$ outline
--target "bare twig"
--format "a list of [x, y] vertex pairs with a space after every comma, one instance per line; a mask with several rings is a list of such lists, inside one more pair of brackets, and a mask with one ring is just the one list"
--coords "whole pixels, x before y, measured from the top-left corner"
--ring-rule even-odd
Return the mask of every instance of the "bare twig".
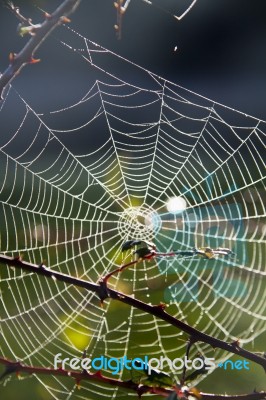
[[266, 358], [241, 348], [238, 341], [232, 343], [228, 343], [222, 340], [213, 337], [196, 329], [172, 316], [166, 312], [164, 308], [159, 305], [151, 305], [110, 288], [107, 287], [106, 283], [102, 281], [98, 284], [90, 282], [52, 270], [42, 265], [37, 265], [22, 261], [20, 257], [14, 258], [4, 255], [0, 255], [0, 263], [15, 267], [26, 271], [31, 272], [61, 281], [75, 286], [84, 288], [97, 294], [99, 298], [103, 301], [108, 297], [114, 299], [143, 311], [160, 319], [188, 334], [193, 342], [203, 342], [208, 344], [214, 348], [219, 348], [254, 362], [263, 367], [266, 372]]
[[66, 22], [66, 17], [75, 11], [81, 0], [66, 0], [51, 14], [46, 14], [46, 18], [43, 23], [37, 25], [33, 25], [30, 19], [26, 19], [20, 14], [19, 9], [15, 7], [12, 3], [9, 3], [9, 7], [13, 13], [17, 16], [24, 25], [27, 23], [35, 30], [30, 29], [31, 36], [29, 40], [23, 48], [18, 54], [11, 54], [10, 59], [10, 64], [0, 77], [0, 99], [3, 99], [3, 93], [5, 88], [16, 76], [25, 65], [37, 62], [34, 58], [34, 55], [36, 51], [51, 32], [59, 25]]
[[20, 12], [19, 8], [14, 5], [13, 2], [9, 1], [6, 1], [4, 4], [4, 6], [10, 10], [20, 21], [22, 24], [27, 25], [32, 25], [32, 20], [29, 18], [25, 18]]
[[[194, 342], [192, 338], [189, 338], [187, 342], [186, 350], [186, 354], [185, 355], [188, 360], [189, 358], [189, 354], [191, 347]], [[186, 368], [186, 363], [184, 363], [184, 364], [181, 380], [181, 385], [183, 385], [184, 384], [186, 379], [185, 380], [186, 376], [186, 372], [187, 366]]]
[[[99, 280], [101, 281], [99, 282], [103, 282], [107, 284], [108, 281], [110, 277], [119, 272], [121, 272], [125, 269], [137, 263], [138, 261], [139, 260], [134, 260], [130, 262], [122, 265], [122, 266], [107, 274]], [[145, 260], [148, 257], [144, 257]]]
[[123, 265], [101, 278], [101, 281], [107, 283], [110, 277], [119, 272], [121, 272], [125, 269], [141, 261], [147, 260], [150, 261], [155, 258], [183, 256], [189, 257], [193, 257], [198, 256], [207, 260], [212, 260], [218, 256], [234, 256], [235, 254], [228, 248], [223, 248], [217, 247], [219, 248], [213, 249], [208, 247], [200, 248], [199, 249], [195, 248], [191, 250], [176, 250], [169, 252], [164, 253], [155, 251], [155, 245], [154, 248], [143, 247], [134, 252], [133, 254], [138, 254], [139, 258]]

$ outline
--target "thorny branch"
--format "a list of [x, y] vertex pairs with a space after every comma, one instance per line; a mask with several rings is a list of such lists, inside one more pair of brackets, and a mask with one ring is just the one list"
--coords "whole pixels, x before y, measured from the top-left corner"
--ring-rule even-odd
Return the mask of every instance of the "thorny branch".
[[[67, 370], [60, 368], [56, 369], [52, 368], [35, 367], [26, 365], [20, 362], [16, 362], [0, 357], [0, 363], [6, 367], [6, 370], [0, 379], [15, 372], [18, 377], [21, 373], [50, 375], [55, 376], [66, 376], [71, 377], [76, 380], [77, 388], [80, 385], [82, 380], [102, 382], [101, 383], [134, 391], [138, 394], [139, 397], [146, 393], [155, 394], [159, 395], [163, 397], [168, 397], [171, 392], [172, 394], [172, 389], [168, 389], [161, 387], [156, 387], [134, 383], [132, 380], [124, 381], [103, 376], [101, 372], [91, 373], [87, 371], [78, 372], [78, 371]], [[188, 396], [198, 397], [202, 400], [261, 400], [266, 399], [266, 392], [254, 392], [249, 394], [228, 396], [229, 395], [219, 395], [200, 392], [195, 392], [194, 388], [191, 389], [185, 388], [175, 388], [175, 392], [181, 397], [188, 398]]]
[[171, 390], [162, 388], [156, 388], [146, 385], [140, 385], [135, 383], [131, 380], [127, 381], [122, 381], [118, 379], [111, 378], [103, 376], [101, 372], [91, 373], [87, 371], [81, 371], [83, 372], [66, 370], [61, 368], [56, 369], [52, 368], [34, 367], [26, 365], [20, 362], [13, 362], [7, 359], [0, 357], [0, 363], [6, 367], [6, 370], [0, 378], [4, 379], [3, 378], [8, 375], [15, 372], [18, 377], [21, 373], [34, 374], [39, 374], [57, 376], [66, 376], [71, 377], [76, 380], [77, 387], [79, 387], [81, 381], [87, 380], [96, 381], [113, 386], [132, 390], [136, 392], [141, 396], [142, 394], [147, 393], [158, 394], [167, 397], [171, 392]]
[[51, 32], [59, 25], [65, 22], [68, 22], [67, 16], [74, 12], [81, 0], [66, 0], [51, 14], [45, 14], [45, 19], [41, 24], [33, 25], [31, 20], [26, 18], [21, 15], [18, 8], [14, 6], [11, 2], [7, 3], [10, 10], [16, 15], [23, 25], [25, 30], [27, 24], [30, 28], [28, 30], [31, 36], [31, 37], [21, 51], [17, 54], [10, 53], [10, 63], [9, 65], [0, 77], [0, 101], [3, 100], [4, 95], [3, 94], [6, 87], [16, 76], [25, 65], [32, 63], [39, 62], [33, 58], [36, 51]]
[[[6, 6], [20, 21], [22, 36], [27, 33], [31, 35], [31, 37], [24, 47], [18, 54], [10, 53], [10, 63], [9, 65], [0, 77], [0, 101], [4, 99], [4, 92], [6, 87], [18, 74], [25, 65], [35, 63], [41, 60], [34, 59], [34, 55], [36, 51], [51, 32], [59, 25], [65, 22], [69, 22], [67, 16], [74, 12], [81, 0], [66, 0], [51, 14], [45, 13], [45, 19], [42, 23], [35, 25], [32, 22], [31, 18], [26, 18], [20, 13], [19, 8], [14, 5], [10, 0], [6, 0]], [[118, 39], [121, 39], [122, 22], [122, 18], [131, 0], [122, 1], [124, 0], [119, 0], [114, 2], [114, 5], [117, 10], [117, 22], [115, 25]], [[189, 12], [196, 2], [198, 0], [194, 0], [183, 13], [182, 15], [178, 16], [166, 11], [179, 21]], [[142, 0], [150, 5], [153, 5], [164, 11], [165, 10], [148, 0]]]
[[[143, 311], [160, 319], [181, 330], [189, 335], [189, 344], [187, 348], [188, 353], [191, 345], [196, 342], [204, 342], [215, 348], [220, 348], [261, 365], [266, 372], [266, 358], [241, 348], [238, 341], [231, 343], [226, 342], [206, 334], [179, 320], [166, 312], [164, 307], [161, 304], [157, 305], [151, 305], [117, 291], [108, 287], [106, 282], [103, 278], [98, 284], [58, 272], [50, 269], [43, 264], [37, 265], [24, 261], [19, 257], [14, 258], [4, 255], [0, 255], [0, 264], [4, 264], [8, 267], [14, 267], [29, 272], [44, 276], [88, 290], [96, 293], [102, 302], [108, 298], [114, 299]], [[69, 371], [38, 368], [32, 371], [29, 366], [22, 369], [22, 364], [9, 361], [10, 360], [0, 359], [0, 364], [3, 363], [8, 367], [7, 373], [17, 372], [23, 370], [30, 373], [47, 373], [59, 375], [69, 375]], [[201, 394], [203, 399], [211, 399], [215, 400], [226, 399], [244, 400], [253, 399], [265, 399], [266, 394], [264, 393], [255, 393], [250, 395], [234, 396], [220, 396], [208, 394]], [[110, 384], [126, 387], [134, 390], [141, 395], [139, 385], [135, 386], [131, 382], [124, 382], [101, 377], [102, 380]], [[98, 374], [71, 373], [70, 375], [78, 381], [82, 379], [100, 379]], [[141, 386], [143, 391], [145, 387], [145, 392], [153, 393], [149, 387], [145, 386]], [[163, 389], [160, 394], [165, 397], [168, 392]], [[183, 371], [183, 381], [185, 378], [185, 371]], [[181, 382], [182, 386], [185, 383]], [[123, 382], [118, 384], [116, 382]]]
[[204, 333], [190, 326], [167, 313], [162, 305], [151, 305], [129, 296], [110, 288], [108, 288], [105, 281], [100, 281], [98, 284], [84, 280], [49, 269], [42, 264], [38, 265], [33, 264], [23, 261], [20, 257], [14, 258], [4, 255], [0, 255], [0, 262], [26, 271], [31, 272], [61, 281], [75, 286], [84, 288], [88, 290], [96, 293], [102, 302], [108, 297], [134, 307], [145, 312], [161, 319], [173, 326], [174, 326], [188, 334], [194, 342], [203, 342], [208, 344], [215, 348], [219, 348], [235, 354], [261, 365], [266, 372], [266, 358], [265, 358], [241, 348], [239, 342], [228, 343]]

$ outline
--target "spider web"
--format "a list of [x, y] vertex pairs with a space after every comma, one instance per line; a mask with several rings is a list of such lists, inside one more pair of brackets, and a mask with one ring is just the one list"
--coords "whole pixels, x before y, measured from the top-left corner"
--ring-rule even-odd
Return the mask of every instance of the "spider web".
[[[209, 334], [226, 341], [240, 339], [247, 349], [259, 352], [265, 339], [265, 156], [265, 122], [205, 98], [162, 78], [115, 54], [68, 28], [62, 28], [64, 40], [57, 39], [63, 52], [74, 57], [77, 66], [80, 62], [85, 72], [80, 85], [76, 79], [76, 91], [71, 93], [75, 100], [68, 104], [70, 96], [60, 96], [55, 88], [49, 106], [31, 105], [11, 86], [0, 109], [0, 124], [6, 128], [0, 139], [0, 219], [1, 223], [0, 240], [1, 253], [13, 256], [23, 253], [26, 260], [38, 264], [43, 261], [51, 269], [94, 282], [123, 263], [125, 256], [121, 254], [121, 244], [131, 238], [155, 241], [158, 251], [187, 250], [203, 246], [230, 248], [237, 256], [206, 260], [195, 257], [163, 258], [139, 264], [109, 279], [110, 286], [144, 301], [158, 304], [162, 301], [169, 305], [167, 312]], [[50, 367], [56, 353], [62, 353], [62, 357], [80, 357], [85, 348], [89, 358], [105, 355], [109, 357], [168, 357], [172, 359], [184, 356], [187, 336], [152, 316], [114, 301], [106, 301], [103, 308], [93, 293], [39, 276], [1, 266], [1, 355], [11, 360], [20, 360], [29, 365]], [[123, 398], [137, 395], [94, 382], [82, 381], [80, 391], [72, 379], [35, 376], [31, 378], [39, 381], [52, 399]], [[200, 352], [206, 357], [214, 357], [217, 363], [228, 358], [228, 354], [199, 342], [191, 348], [191, 360]], [[181, 213], [170, 213], [166, 207], [168, 199], [177, 196], [184, 198], [188, 206]], [[166, 366], [165, 371], [170, 374], [174, 382], [179, 380], [181, 373]], [[116, 377], [123, 379], [140, 379], [122, 370]], [[110, 371], [103, 369], [103, 375], [112, 376]], [[55, 68], [54, 73], [60, 79], [60, 71]], [[15, 108], [17, 117], [10, 119]], [[203, 376], [192, 384], [209, 377]]]

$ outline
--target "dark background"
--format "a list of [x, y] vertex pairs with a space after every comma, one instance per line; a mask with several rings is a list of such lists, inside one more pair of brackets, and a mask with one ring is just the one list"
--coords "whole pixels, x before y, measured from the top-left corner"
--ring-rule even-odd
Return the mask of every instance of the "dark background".
[[[265, 19], [266, 5], [264, 0], [198, 0], [192, 9], [180, 22], [169, 14], [140, 0], [131, 0], [123, 19], [122, 38], [118, 40], [115, 33], [116, 13], [112, 0], [83, 0], [80, 6], [72, 17], [71, 26], [83, 35], [109, 49], [178, 84], [216, 101], [262, 119], [266, 119], [264, 101], [266, 86], [266, 26]], [[6, 8], [0, 6], [0, 68], [1, 72], [7, 65], [10, 51], [18, 52], [27, 39], [19, 37], [16, 32], [17, 20]], [[33, 89], [30, 81], [36, 73], [38, 78], [42, 77], [42, 68], [49, 69], [49, 56], [51, 56], [51, 47], [45, 44], [37, 53], [35, 57], [41, 57], [43, 63], [28, 67], [28, 71], [24, 70], [13, 84], [25, 96], [29, 96]], [[19, 1], [15, 3], [20, 6], [21, 12], [37, 23], [43, 19], [38, 7], [52, 12], [61, 1], [55, 0]], [[154, 0], [154, 4], [161, 6], [166, 10], [180, 15], [191, 2], [188, 0]], [[71, 60], [64, 59], [63, 69], [72, 68]]]

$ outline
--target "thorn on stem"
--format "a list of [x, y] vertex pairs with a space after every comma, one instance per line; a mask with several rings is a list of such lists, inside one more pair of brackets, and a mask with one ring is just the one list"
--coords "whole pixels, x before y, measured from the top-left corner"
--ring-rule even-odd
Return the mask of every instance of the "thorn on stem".
[[14, 257], [14, 260], [17, 261], [22, 262], [23, 260], [23, 256], [25, 255], [21, 254], [17, 255], [19, 256]]
[[157, 305], [153, 306], [153, 308], [158, 310], [159, 311], [164, 312], [167, 306], [165, 303], [161, 302]]
[[65, 23], [69, 23], [72, 21], [70, 19], [65, 16], [63, 16], [59, 19], [61, 19], [61, 22]]
[[39, 266], [40, 269], [45, 269], [46, 268], [45, 264], [46, 260], [43, 260]]
[[10, 52], [9, 56], [9, 60], [11, 64], [13, 63], [16, 57], [16, 53]]
[[31, 58], [29, 62], [29, 64], [35, 64], [40, 62], [42, 60], [40, 59], [36, 59], [32, 57]]
[[101, 308], [103, 305], [103, 303], [105, 299], [109, 297], [109, 295], [106, 281], [105, 280], [101, 280], [99, 283], [99, 288], [98, 295], [100, 299], [101, 303]]
[[63, 365], [64, 364], [60, 363], [57, 369], [61, 371], [63, 371]]
[[96, 377], [102, 378], [102, 374], [100, 370], [97, 371], [97, 372], [92, 375]]
[[20, 373], [20, 372], [18, 369], [16, 372], [16, 376], [20, 381], [22, 379]]
[[232, 345], [238, 349], [240, 349], [240, 340], [238, 339], [234, 341], [230, 344]]
[[147, 386], [143, 385], [139, 385], [137, 389], [137, 392], [139, 399], [143, 396], [142, 395], [146, 393], [147, 391]]

